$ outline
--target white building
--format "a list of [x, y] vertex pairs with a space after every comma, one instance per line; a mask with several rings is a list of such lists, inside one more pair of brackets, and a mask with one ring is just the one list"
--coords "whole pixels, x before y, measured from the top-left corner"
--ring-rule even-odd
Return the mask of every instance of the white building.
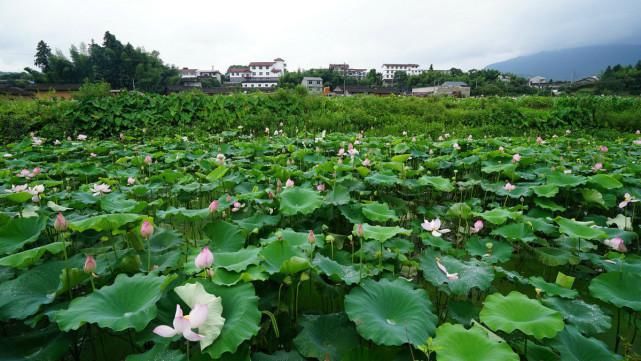
[[241, 83], [251, 77], [251, 72], [248, 66], [230, 66], [227, 71], [226, 75], [231, 83]]
[[357, 68], [350, 68], [348, 64], [330, 64], [329, 69], [337, 72], [344, 75], [349, 78], [352, 78], [360, 80], [364, 79], [367, 75], [369, 69]]
[[393, 80], [396, 72], [401, 71], [405, 72], [409, 76], [413, 76], [418, 75], [424, 72], [424, 70], [419, 68], [419, 64], [383, 64], [381, 72], [384, 81], [389, 81]]
[[229, 67], [226, 74], [231, 83], [240, 83], [242, 88], [272, 88], [277, 86], [279, 78], [283, 75], [286, 70], [286, 64], [283, 58], [277, 58], [272, 61], [266, 62], [252, 62], [247, 66], [233, 66]]
[[198, 70], [198, 77], [201, 78], [206, 78], [215, 79], [220, 83], [222, 83], [222, 75], [219, 71], [214, 69], [214, 67], [213, 66], [211, 70]]
[[323, 92], [323, 79], [320, 77], [304, 77], [301, 83], [301, 85], [308, 89], [309, 93], [320, 94]]
[[546, 78], [541, 76], [536, 76], [529, 79], [529, 86], [533, 87], [537, 87], [540, 88], [544, 86], [548, 82]]

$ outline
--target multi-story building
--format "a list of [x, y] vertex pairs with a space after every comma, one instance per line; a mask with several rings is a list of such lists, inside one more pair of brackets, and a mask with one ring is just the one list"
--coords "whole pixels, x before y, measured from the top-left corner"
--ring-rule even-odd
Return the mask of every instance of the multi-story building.
[[304, 77], [301, 83], [301, 85], [308, 89], [309, 92], [315, 94], [321, 94], [323, 91], [323, 79], [320, 77]]
[[419, 64], [383, 64], [381, 73], [384, 81], [390, 81], [394, 79], [395, 73], [401, 71], [405, 72], [409, 76], [413, 76], [418, 75], [424, 72], [424, 70], [419, 68]]
[[329, 69], [334, 70], [340, 73], [345, 75], [347, 77], [356, 79], [360, 80], [364, 79], [367, 75], [368, 71], [367, 69], [359, 68], [350, 68], [348, 64], [329, 64]]
[[230, 83], [240, 83], [242, 88], [271, 88], [276, 87], [279, 79], [284, 73], [286, 70], [286, 64], [283, 58], [277, 58], [272, 61], [266, 62], [252, 62], [247, 66], [233, 66], [229, 67], [226, 74]]

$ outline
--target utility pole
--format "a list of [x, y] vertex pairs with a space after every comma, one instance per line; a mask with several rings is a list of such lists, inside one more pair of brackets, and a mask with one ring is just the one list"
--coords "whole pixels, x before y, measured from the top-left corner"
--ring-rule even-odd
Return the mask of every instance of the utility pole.
[[346, 82], [347, 66], [346, 62], [344, 62], [343, 72], [344, 74], [344, 87], [343, 85], [344, 96], [346, 96]]

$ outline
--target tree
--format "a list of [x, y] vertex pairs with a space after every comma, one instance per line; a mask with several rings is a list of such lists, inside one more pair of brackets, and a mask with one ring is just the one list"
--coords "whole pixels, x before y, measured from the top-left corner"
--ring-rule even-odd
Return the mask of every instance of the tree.
[[37, 47], [35, 58], [34, 65], [40, 68], [44, 72], [49, 71], [49, 59], [52, 54], [50, 47], [42, 40], [38, 42]]
[[393, 84], [397, 87], [402, 91], [406, 91], [410, 85], [409, 78], [406, 72], [404, 71], [396, 71], [394, 74]]

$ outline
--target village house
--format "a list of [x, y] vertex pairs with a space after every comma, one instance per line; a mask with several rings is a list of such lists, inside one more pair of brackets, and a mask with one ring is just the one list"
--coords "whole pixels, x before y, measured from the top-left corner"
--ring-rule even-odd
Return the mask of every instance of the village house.
[[350, 68], [348, 64], [329, 64], [329, 69], [336, 71], [340, 73], [349, 78], [360, 80], [364, 79], [367, 76], [368, 70], [364, 68]]
[[301, 80], [301, 85], [305, 87], [310, 93], [317, 94], [321, 94], [323, 91], [323, 79], [320, 77], [304, 77], [302, 81]]
[[419, 64], [383, 64], [381, 72], [384, 81], [391, 81], [394, 79], [396, 72], [400, 71], [404, 72], [409, 76], [415, 76], [420, 74], [424, 72], [425, 70], [419, 68]]

